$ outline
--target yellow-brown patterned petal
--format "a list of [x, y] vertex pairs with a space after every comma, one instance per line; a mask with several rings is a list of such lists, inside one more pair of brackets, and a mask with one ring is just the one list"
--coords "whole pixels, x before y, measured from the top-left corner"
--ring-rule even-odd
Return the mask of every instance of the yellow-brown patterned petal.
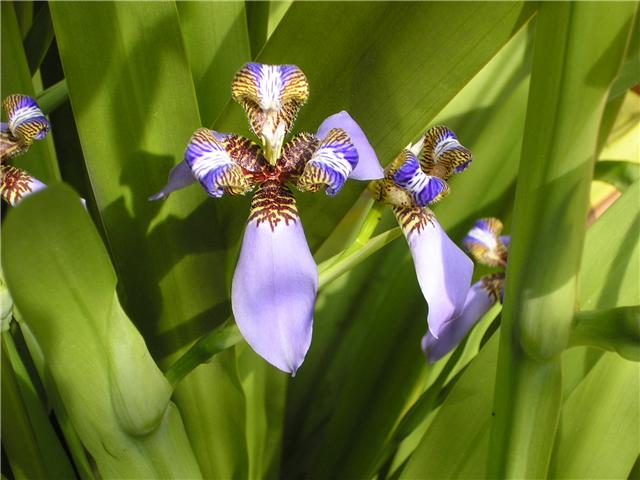
[[473, 158], [471, 152], [460, 143], [454, 133], [448, 128], [444, 126], [434, 126], [425, 133], [423, 146], [419, 158], [420, 165], [425, 174], [435, 176], [447, 181], [454, 173], [459, 173], [468, 167]]
[[266, 158], [273, 166], [279, 157], [285, 136], [291, 129], [300, 108], [307, 100], [309, 92], [307, 79], [302, 71], [296, 65], [268, 65], [256, 63], [248, 63], [237, 72], [232, 84], [232, 98], [244, 108], [254, 133], [262, 140]]
[[18, 94], [7, 96], [3, 101], [3, 107], [7, 114], [8, 120], [8, 128], [13, 136], [21, 141], [23, 145], [30, 145], [33, 140], [39, 140], [44, 138], [47, 134], [50, 128], [49, 122], [35, 101], [30, 97]]
[[5, 165], [0, 165], [0, 194], [1, 198], [10, 204], [15, 205], [21, 200], [28, 195], [44, 188], [46, 185], [28, 174], [24, 171], [13, 166]]

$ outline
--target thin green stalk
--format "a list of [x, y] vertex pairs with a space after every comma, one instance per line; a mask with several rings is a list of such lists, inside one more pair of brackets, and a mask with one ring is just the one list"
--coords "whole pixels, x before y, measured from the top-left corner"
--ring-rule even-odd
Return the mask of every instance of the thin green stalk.
[[68, 88], [66, 79], [63, 79], [41, 92], [37, 95], [36, 99], [42, 111], [46, 114], [50, 113], [68, 100]]
[[514, 210], [511, 248], [507, 276], [494, 403], [494, 413], [488, 467], [488, 478], [544, 478], [547, 473], [561, 407], [561, 381], [560, 354], [568, 345], [576, 300], [577, 279], [584, 240], [588, 198], [600, 120], [611, 83], [616, 76], [624, 57], [636, 3], [542, 3], [539, 10], [528, 107]]
[[348, 256], [341, 258], [335, 263], [331, 262], [331, 259], [327, 261], [329, 267], [324, 267], [322, 263], [319, 267], [319, 291], [328, 284], [356, 266], [365, 260], [371, 255], [402, 235], [400, 227], [395, 227], [371, 239], [367, 243], [352, 251]]
[[574, 327], [571, 333], [570, 346], [591, 346], [615, 352], [624, 358], [633, 361], [640, 362], [640, 305], [609, 309], [577, 312], [574, 318]]

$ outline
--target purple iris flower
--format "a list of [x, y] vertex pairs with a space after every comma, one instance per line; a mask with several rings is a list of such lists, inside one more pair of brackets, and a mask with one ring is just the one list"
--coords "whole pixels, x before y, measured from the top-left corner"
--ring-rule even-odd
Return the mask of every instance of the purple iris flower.
[[430, 362], [434, 363], [456, 347], [472, 328], [497, 301], [502, 302], [505, 276], [504, 269], [506, 265], [508, 256], [509, 236], [501, 236], [502, 224], [497, 218], [487, 218], [478, 220], [463, 241], [465, 247], [471, 254], [477, 262], [492, 267], [498, 267], [501, 271], [483, 277], [472, 285], [466, 296], [462, 312], [456, 317], [451, 318], [444, 324], [438, 339], [429, 332], [423, 337], [422, 347]]
[[449, 320], [458, 316], [462, 312], [472, 276], [473, 263], [467, 256], [446, 234], [428, 206], [440, 200], [449, 193], [448, 181], [451, 176], [464, 170], [472, 160], [471, 152], [460, 144], [453, 132], [446, 127], [437, 126], [428, 130], [415, 145], [411, 145], [404, 149], [386, 169], [384, 179], [371, 184], [370, 189], [375, 199], [390, 205], [402, 229], [410, 248], [419, 284], [429, 307], [427, 316], [428, 330], [434, 338], [438, 338]]
[[50, 126], [48, 121], [34, 99], [25, 95], [16, 94], [7, 96], [2, 102], [2, 106], [7, 115], [8, 122], [0, 124], [0, 196], [11, 205], [15, 205], [26, 196], [45, 187], [43, 183], [16, 167], [7, 165], [6, 161], [24, 153], [29, 149], [34, 140], [43, 139], [49, 132]]
[[186, 149], [184, 160], [171, 170], [167, 185], [150, 199], [166, 198], [170, 192], [198, 181], [210, 196], [218, 198], [226, 194], [244, 194], [256, 188], [251, 204], [250, 214], [232, 284], [232, 309], [239, 329], [251, 347], [268, 362], [285, 372], [295, 374], [302, 363], [311, 342], [313, 313], [318, 284], [317, 268], [307, 244], [291, 187], [313, 193], [324, 187], [326, 194], [332, 196], [338, 193], [347, 179], [370, 180], [382, 178], [384, 173], [368, 140], [356, 122], [344, 111], [325, 119], [315, 134], [300, 132], [285, 142], [299, 110], [308, 98], [308, 82], [303, 72], [296, 65], [268, 65], [249, 63], [238, 71], [232, 83], [232, 97], [246, 110], [252, 130], [260, 140], [260, 145], [238, 135], [220, 133], [202, 128], [195, 132]]

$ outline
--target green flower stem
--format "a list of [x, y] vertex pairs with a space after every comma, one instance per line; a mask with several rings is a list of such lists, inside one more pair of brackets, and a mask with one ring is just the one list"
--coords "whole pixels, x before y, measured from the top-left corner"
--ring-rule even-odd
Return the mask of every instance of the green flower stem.
[[568, 346], [576, 299], [576, 290], [586, 226], [585, 222], [600, 120], [611, 83], [617, 75], [625, 52], [636, 4], [572, 3], [541, 3], [538, 16], [530, 92], [513, 216], [512, 243], [507, 274], [494, 403], [494, 413], [488, 467], [488, 478], [546, 478], [560, 412], [562, 387], [561, 382], [560, 353]]
[[240, 342], [243, 338], [238, 329], [236, 323], [227, 323], [225, 325], [202, 337], [182, 356], [166, 370], [165, 375], [167, 379], [171, 384], [174, 389], [178, 382], [199, 365], [210, 361], [213, 356], [222, 351]]
[[61, 105], [68, 100], [68, 88], [66, 79], [63, 79], [36, 95], [36, 100], [41, 109], [45, 114], [49, 114]]
[[353, 250], [346, 256], [342, 256], [335, 262], [330, 259], [319, 266], [319, 291], [328, 284], [356, 266], [365, 260], [371, 255], [402, 235], [401, 229], [397, 227], [376, 236], [363, 245]]
[[577, 312], [574, 318], [574, 326], [570, 338], [569, 346], [592, 346], [615, 352], [624, 358], [633, 361], [640, 362], [640, 305], [601, 310]]
[[366, 188], [347, 212], [314, 254], [314, 257], [317, 263], [321, 263], [330, 258], [337, 260], [341, 253], [355, 242], [373, 206], [374, 201]]

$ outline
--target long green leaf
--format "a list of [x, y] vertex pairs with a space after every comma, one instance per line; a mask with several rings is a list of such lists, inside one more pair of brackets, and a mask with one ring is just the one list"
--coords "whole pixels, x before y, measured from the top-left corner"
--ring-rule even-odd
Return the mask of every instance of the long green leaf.
[[[173, 195], [165, 202], [148, 203], [147, 197], [163, 185], [172, 166], [180, 160], [191, 133], [201, 126], [190, 66], [184, 46], [177, 8], [174, 3], [54, 3], [50, 5], [58, 45], [87, 167], [123, 294], [123, 305], [147, 340], [150, 349], [161, 365], [168, 365], [203, 334], [224, 321], [229, 313], [225, 275], [221, 268], [226, 262], [226, 241], [214, 202], [204, 203], [205, 195], [200, 189], [192, 188]], [[208, 477], [246, 476], [247, 453], [244, 438], [244, 397], [237, 374], [233, 352], [218, 354], [210, 364], [198, 367], [177, 386], [174, 397], [185, 421], [185, 426], [204, 475]]]
[[514, 212], [514, 222], [508, 268], [494, 408], [497, 418], [493, 426], [488, 475], [492, 477], [543, 477], [547, 473], [561, 406], [561, 382], [559, 353], [567, 346], [576, 298], [577, 278], [583, 246], [589, 190], [597, 144], [599, 123], [610, 86], [623, 61], [636, 4], [542, 4], [537, 21], [536, 40], [529, 100]]
[[102, 476], [154, 477], [158, 476], [175, 478], [198, 477], [200, 473], [179, 415], [169, 400], [171, 388], [151, 358], [142, 338], [122, 309], [116, 296], [116, 277], [105, 249], [78, 196], [65, 186], [52, 186], [26, 199], [9, 216], [3, 226], [4, 243], [2, 253], [2, 265], [15, 303], [37, 340], [52, 376], [77, 432], [96, 463]]
[[218, 2], [182, 1], [177, 3], [181, 29], [197, 95], [201, 120], [203, 125], [211, 125], [220, 114], [228, 101], [230, 93], [230, 84], [234, 74], [245, 62], [250, 60], [250, 51], [244, 2]]

